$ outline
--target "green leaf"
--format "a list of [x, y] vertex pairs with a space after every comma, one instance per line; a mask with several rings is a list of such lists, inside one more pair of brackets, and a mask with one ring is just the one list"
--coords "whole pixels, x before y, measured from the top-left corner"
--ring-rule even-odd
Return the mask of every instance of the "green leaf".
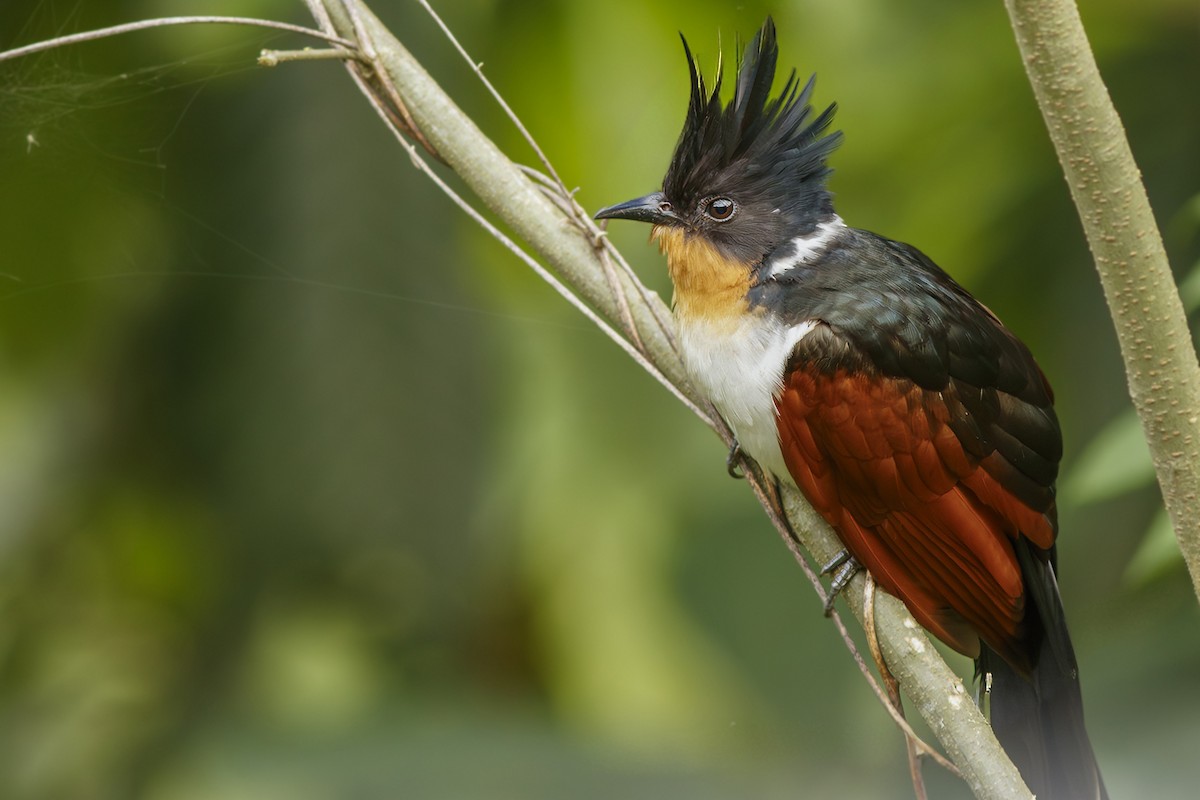
[[1064, 477], [1061, 495], [1066, 502], [1079, 505], [1109, 498], [1151, 483], [1155, 476], [1149, 449], [1139, 419], [1130, 408], [1112, 420], [1095, 436], [1075, 463], [1070, 474]]
[[1124, 579], [1128, 585], [1143, 586], [1179, 567], [1184, 563], [1170, 520], [1165, 510], [1160, 510], [1144, 535], [1142, 541], [1125, 571]]

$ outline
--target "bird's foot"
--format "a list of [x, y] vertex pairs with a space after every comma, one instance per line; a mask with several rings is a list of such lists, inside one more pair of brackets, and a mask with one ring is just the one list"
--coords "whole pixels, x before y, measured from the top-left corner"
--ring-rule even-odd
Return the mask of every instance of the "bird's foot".
[[739, 443], [735, 437], [729, 450], [726, 462], [728, 474], [735, 479], [745, 479], [745, 474], [740, 468], [740, 463], [744, 455]]
[[832, 575], [830, 590], [827, 596], [824, 608], [825, 617], [831, 616], [836, 598], [849, 584], [852, 579], [862, 568], [860, 564], [848, 551], [843, 549], [833, 558], [821, 567], [820, 575]]

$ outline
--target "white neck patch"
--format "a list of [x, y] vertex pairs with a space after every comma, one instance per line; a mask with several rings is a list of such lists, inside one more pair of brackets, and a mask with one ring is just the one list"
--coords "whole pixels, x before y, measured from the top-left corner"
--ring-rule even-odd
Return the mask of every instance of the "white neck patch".
[[841, 234], [847, 227], [839, 215], [834, 215], [830, 220], [820, 223], [812, 234], [793, 238], [789, 244], [780, 248], [781, 252], [771, 259], [769, 277], [773, 278], [783, 274], [796, 266], [809, 263], [818, 255], [826, 250], [833, 240]]

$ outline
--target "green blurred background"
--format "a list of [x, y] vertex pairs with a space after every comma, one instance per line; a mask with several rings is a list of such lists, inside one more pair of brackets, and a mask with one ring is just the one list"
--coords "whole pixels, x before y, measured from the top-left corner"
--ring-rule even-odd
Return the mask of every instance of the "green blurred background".
[[[901, 739], [868, 690], [799, 571], [742, 484], [726, 477], [721, 443], [418, 174], [335, 63], [255, 68], [258, 48], [304, 46], [296, 36], [209, 28], [158, 30], [0, 65], [0, 730], [0, 798], [297, 799], [332, 798], [911, 797]], [[1060, 550], [1063, 591], [1078, 646], [1093, 738], [1114, 797], [1193, 797], [1200, 777], [1200, 616], [1185, 571], [1154, 518], [1162, 503], [1147, 477], [1104, 299], [999, 2], [836, 0], [683, 3], [462, 0], [437, 5], [590, 209], [656, 188], [682, 120], [687, 90], [679, 29], [706, 66], [775, 14], [784, 64], [819, 73], [817, 102], [838, 101], [846, 142], [834, 159], [838, 209], [849, 222], [919, 245], [1029, 341], [1056, 388], [1066, 441]], [[1200, 14], [1194, 0], [1092, 0], [1082, 12], [1182, 280], [1200, 257]], [[0, 47], [165, 13], [236, 13], [307, 22], [299, 0], [9, 0], [0, 5]], [[525, 163], [534, 159], [416, 3], [389, 0], [376, 9], [488, 133]], [[662, 263], [638, 225], [615, 225], [612, 235], [650, 286], [669, 294]], [[927, 766], [934, 798], [966, 796], [959, 782]]]

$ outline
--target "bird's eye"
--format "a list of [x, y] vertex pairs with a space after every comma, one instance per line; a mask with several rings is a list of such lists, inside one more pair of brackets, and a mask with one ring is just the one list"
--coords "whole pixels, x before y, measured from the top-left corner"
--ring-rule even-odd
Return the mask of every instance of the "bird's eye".
[[718, 222], [725, 222], [731, 219], [735, 214], [737, 207], [735, 203], [732, 199], [725, 197], [716, 197], [706, 200], [703, 206], [703, 213], [709, 218]]

